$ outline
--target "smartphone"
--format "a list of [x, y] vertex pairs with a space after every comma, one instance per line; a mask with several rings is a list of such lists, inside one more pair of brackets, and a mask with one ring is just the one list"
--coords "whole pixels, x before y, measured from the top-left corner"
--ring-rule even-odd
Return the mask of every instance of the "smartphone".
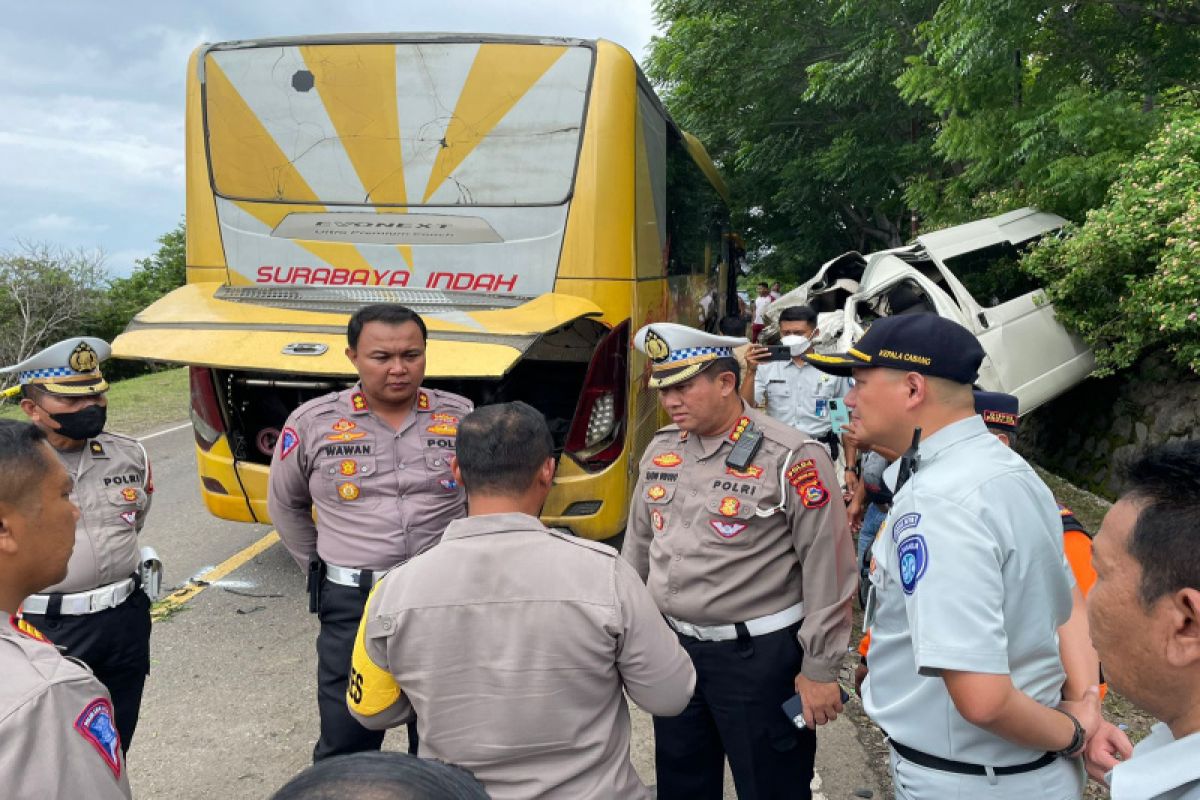
[[768, 355], [762, 360], [767, 362], [778, 361], [788, 361], [792, 359], [791, 350], [790, 346], [782, 345], [770, 345], [765, 348], [768, 350]]
[[828, 400], [828, 410], [833, 434], [840, 434], [846, 431], [850, 426], [849, 410], [845, 404], [844, 398], [832, 398]]
[[[803, 714], [803, 707], [801, 698], [797, 693], [783, 703], [781, 707], [784, 713], [798, 729], [806, 729], [806, 723]], [[849, 695], [844, 688], [839, 687], [841, 701], [844, 705], [849, 699]]]

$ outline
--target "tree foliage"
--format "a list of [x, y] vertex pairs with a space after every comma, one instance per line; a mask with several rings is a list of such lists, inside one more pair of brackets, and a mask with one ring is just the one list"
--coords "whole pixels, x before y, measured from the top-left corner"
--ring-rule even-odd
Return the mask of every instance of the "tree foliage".
[[[1067, 4], [1020, 0], [655, 0], [655, 10], [664, 34], [653, 41], [646, 67], [678, 121], [702, 138], [730, 178], [740, 223], [760, 274], [806, 279], [825, 261], [850, 248], [863, 252], [899, 244], [916, 233], [1032, 205], [1067, 217], [1077, 237], [1097, 229], [1090, 212], [1120, 215], [1127, 222], [1186, 226], [1192, 200], [1182, 179], [1162, 174], [1165, 210], [1155, 205], [1135, 210], [1140, 192], [1127, 180], [1170, 146], [1181, 152], [1195, 132], [1189, 121], [1200, 106], [1200, 8], [1194, 0], [1076, 0]], [[1093, 240], [1077, 246], [1094, 258], [1054, 266], [1044, 259], [1062, 245], [1046, 246], [1027, 267], [1046, 281], [1065, 321], [1096, 343], [1123, 344], [1100, 359], [1104, 369], [1125, 365], [1147, 346], [1172, 346], [1181, 364], [1197, 368], [1185, 339], [1197, 339], [1195, 322], [1177, 330], [1187, 298], [1180, 282], [1187, 259], [1169, 256], [1185, 237], [1138, 242], [1143, 261], [1134, 269], [1114, 251]], [[1099, 285], [1117, 286], [1106, 320], [1085, 311]]]

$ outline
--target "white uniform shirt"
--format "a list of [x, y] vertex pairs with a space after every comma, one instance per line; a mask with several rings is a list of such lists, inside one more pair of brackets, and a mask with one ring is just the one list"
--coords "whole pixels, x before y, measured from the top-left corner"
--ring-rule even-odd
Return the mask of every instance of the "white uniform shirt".
[[[942, 758], [989, 766], [1017, 765], [1037, 759], [1044, 753], [1020, 747], [967, 722], [956, 709], [940, 675], [941, 669], [1009, 675], [1016, 688], [1047, 707], [1058, 704], [1065, 675], [1059, 655], [1057, 628], [1068, 620], [1072, 605], [1070, 569], [1064, 558], [1061, 521], [1053, 496], [1029, 465], [989, 433], [980, 417], [973, 416], [943, 428], [920, 443], [918, 469], [895, 497], [892, 510], [872, 549], [875, 562], [871, 576], [877, 602], [870, 649], [870, 670], [864, 689], [864, 710], [897, 742]], [[899, 465], [897, 461], [884, 473], [888, 484], [894, 487]]]
[[1151, 733], [1135, 747], [1132, 758], [1116, 766], [1110, 774], [1111, 797], [1115, 800], [1200, 800], [1200, 731], [1176, 740], [1166, 723], [1159, 723], [1151, 729]]
[[754, 313], [753, 324], [760, 325], [765, 324], [764, 313], [766, 308], [770, 305], [772, 301], [770, 297], [757, 296], [754, 300]]
[[831, 431], [828, 403], [829, 398], [841, 398], [850, 392], [851, 380], [830, 375], [806, 363], [797, 365], [793, 359], [785, 362], [765, 362], [759, 365], [755, 373], [754, 396], [756, 406], [765, 403], [766, 414], [817, 439]]

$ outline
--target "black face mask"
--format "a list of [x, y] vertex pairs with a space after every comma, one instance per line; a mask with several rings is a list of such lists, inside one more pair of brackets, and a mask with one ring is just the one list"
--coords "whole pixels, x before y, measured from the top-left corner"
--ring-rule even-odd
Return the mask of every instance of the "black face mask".
[[92, 405], [75, 412], [48, 415], [61, 427], [55, 432], [70, 439], [77, 440], [85, 440], [93, 438], [102, 431], [106, 422], [106, 406], [98, 405]]

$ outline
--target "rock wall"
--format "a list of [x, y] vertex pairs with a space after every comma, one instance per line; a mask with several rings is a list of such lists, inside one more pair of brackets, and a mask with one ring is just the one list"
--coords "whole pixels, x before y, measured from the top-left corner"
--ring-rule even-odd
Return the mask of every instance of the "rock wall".
[[1153, 356], [1131, 370], [1115, 376], [1090, 379], [1023, 418], [1018, 448], [1027, 457], [1076, 484], [1106, 497], [1115, 498], [1121, 489], [1119, 464], [1146, 446], [1171, 441], [1200, 439], [1200, 379], [1180, 377], [1179, 371]]

